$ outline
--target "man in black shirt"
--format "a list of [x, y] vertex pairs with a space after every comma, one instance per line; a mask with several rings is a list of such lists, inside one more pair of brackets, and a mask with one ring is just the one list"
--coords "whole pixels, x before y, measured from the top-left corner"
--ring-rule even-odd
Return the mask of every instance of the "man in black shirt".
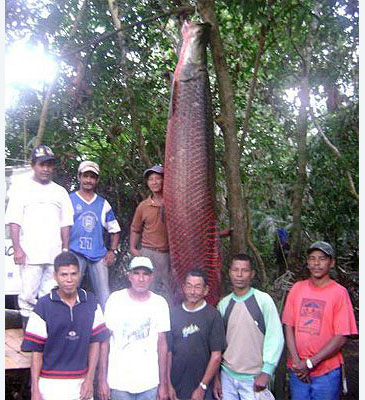
[[205, 273], [197, 268], [188, 272], [183, 285], [184, 300], [182, 304], [172, 309], [171, 314], [171, 331], [168, 337], [169, 350], [168, 357], [169, 379], [169, 395], [171, 400], [193, 400], [214, 399], [212, 388], [213, 384], [213, 378], [220, 364], [222, 352], [225, 348], [225, 335], [222, 317], [218, 311], [204, 300], [209, 290]]

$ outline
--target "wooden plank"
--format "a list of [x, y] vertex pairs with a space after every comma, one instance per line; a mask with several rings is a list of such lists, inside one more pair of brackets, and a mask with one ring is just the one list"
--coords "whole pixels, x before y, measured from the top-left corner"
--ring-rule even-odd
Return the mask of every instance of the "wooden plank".
[[21, 351], [20, 348], [23, 338], [23, 329], [6, 329], [5, 332], [5, 370], [14, 369], [19, 369], [30, 368], [31, 353]]

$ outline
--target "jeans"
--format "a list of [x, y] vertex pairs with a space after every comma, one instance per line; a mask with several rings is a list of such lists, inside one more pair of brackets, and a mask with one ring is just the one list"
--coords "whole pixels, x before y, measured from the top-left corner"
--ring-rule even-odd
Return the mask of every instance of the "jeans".
[[57, 284], [54, 278], [54, 268], [53, 264], [26, 264], [20, 266], [21, 286], [21, 292], [18, 297], [18, 303], [22, 317], [29, 317], [33, 309], [37, 302], [37, 297], [39, 298], [49, 293]]
[[114, 389], [111, 389], [111, 400], [156, 400], [157, 394], [157, 387], [151, 389], [144, 392], [138, 393], [131, 393]]
[[308, 384], [302, 381], [291, 371], [289, 372], [291, 400], [339, 400], [341, 389], [341, 369], [340, 367], [322, 376], [310, 377], [310, 383]]
[[103, 259], [93, 262], [80, 255], [75, 253], [79, 261], [81, 276], [79, 285], [81, 285], [82, 280], [87, 268], [93, 289], [93, 291], [97, 298], [103, 310], [104, 310], [105, 304], [108, 298], [110, 293], [109, 289], [108, 274], [108, 267], [105, 263]]
[[233, 378], [227, 373], [223, 369], [221, 372], [222, 394], [224, 400], [254, 400], [256, 399], [254, 391], [254, 380], [250, 379], [242, 381], [237, 380]]

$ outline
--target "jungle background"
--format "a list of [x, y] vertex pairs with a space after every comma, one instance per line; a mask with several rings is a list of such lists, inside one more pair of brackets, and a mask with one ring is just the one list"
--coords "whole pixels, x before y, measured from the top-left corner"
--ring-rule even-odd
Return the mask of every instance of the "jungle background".
[[[172, 74], [176, 66], [180, 41], [180, 27], [186, 18], [212, 24], [208, 60], [215, 124], [216, 200], [220, 229], [231, 228], [230, 236], [221, 240], [224, 261], [225, 293], [229, 290], [226, 271], [231, 254], [244, 250], [252, 255], [258, 272], [255, 286], [272, 294], [281, 312], [287, 290], [294, 281], [306, 277], [305, 256], [308, 245], [315, 240], [325, 240], [333, 245], [337, 254], [337, 265], [332, 275], [349, 290], [358, 320], [359, 300], [358, 275], [359, 205], [358, 189], [359, 139], [359, 83], [358, 2], [354, 0], [174, 0], [37, 0], [6, 0], [5, 5], [6, 49], [20, 41], [30, 46], [41, 46], [56, 62], [58, 69], [52, 81], [36, 89], [21, 83], [13, 84], [18, 93], [17, 101], [6, 109], [6, 167], [28, 164], [31, 149], [40, 142], [49, 145], [57, 156], [57, 166], [54, 180], [70, 191], [77, 189], [77, 167], [81, 160], [89, 159], [100, 163], [102, 177], [97, 191], [111, 203], [122, 229], [118, 260], [109, 272], [112, 291], [125, 285], [125, 272], [129, 261], [128, 244], [129, 227], [136, 205], [148, 194], [142, 178], [143, 170], [154, 164], [163, 164]], [[358, 337], [346, 344], [345, 354], [348, 361], [349, 399], [358, 399]], [[278, 399], [287, 399], [285, 369], [283, 362], [276, 373], [275, 392]]]

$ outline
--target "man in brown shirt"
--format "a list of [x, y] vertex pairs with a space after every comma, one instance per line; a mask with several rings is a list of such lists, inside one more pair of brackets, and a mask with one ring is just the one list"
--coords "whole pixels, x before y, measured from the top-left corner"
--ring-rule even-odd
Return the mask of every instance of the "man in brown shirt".
[[154, 280], [150, 289], [164, 296], [171, 305], [173, 297], [171, 286], [170, 269], [170, 263], [167, 233], [163, 200], [163, 187], [164, 167], [156, 165], [144, 171], [144, 176], [151, 194], [148, 198], [139, 204], [135, 212], [131, 226], [130, 235], [130, 251], [132, 256], [144, 256], [150, 258], [154, 266]]

